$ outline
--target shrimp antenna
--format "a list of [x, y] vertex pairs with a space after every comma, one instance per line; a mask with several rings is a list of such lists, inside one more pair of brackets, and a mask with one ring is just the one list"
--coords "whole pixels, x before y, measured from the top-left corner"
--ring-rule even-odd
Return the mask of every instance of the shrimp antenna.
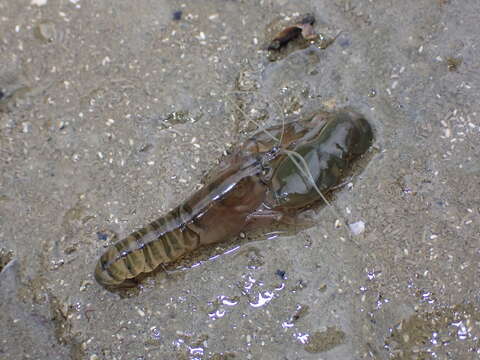
[[282, 152], [286, 153], [295, 165], [300, 172], [311, 184], [322, 199], [327, 205], [329, 209], [335, 217], [341, 219], [342, 224], [346, 229], [350, 239], [358, 246], [359, 246], [350, 236], [350, 232], [347, 224], [343, 217], [338, 212], [334, 206], [330, 203], [320, 190], [316, 184], [310, 171], [308, 165], [303, 157], [297, 152], [285, 149], [283, 149]]
[[[252, 119], [244, 110], [240, 108], [230, 96], [226, 95], [227, 98], [236, 109], [249, 121], [247, 122], [251, 122], [254, 124], [264, 132], [268, 136], [273, 140], [278, 142], [279, 140], [266, 129], [260, 125], [257, 121]], [[234, 93], [236, 92], [232, 92], [230, 93]]]
[[272, 135], [263, 127], [259, 126], [259, 124], [248, 116], [228, 95], [229, 94], [244, 94], [253, 93], [250, 91], [231, 91], [227, 95], [227, 99], [246, 117], [248, 121], [253, 123], [269, 136], [280, 144], [282, 143], [284, 135], [285, 129], [285, 118], [284, 113], [281, 106], [277, 100], [273, 98], [268, 98], [263, 94], [259, 93], [259, 95], [265, 100], [273, 103], [277, 109], [278, 113], [280, 113], [282, 122], [282, 129], [280, 139], [276, 138]]

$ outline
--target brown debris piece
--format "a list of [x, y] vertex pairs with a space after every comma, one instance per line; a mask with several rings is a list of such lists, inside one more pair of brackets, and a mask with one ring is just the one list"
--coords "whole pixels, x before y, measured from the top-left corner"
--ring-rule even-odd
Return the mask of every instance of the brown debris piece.
[[448, 70], [451, 71], [457, 71], [459, 66], [462, 64], [462, 58], [448, 57], [446, 60]]
[[318, 35], [314, 32], [313, 26], [315, 19], [313, 15], [306, 15], [299, 23], [288, 27], [279, 32], [271, 42], [268, 46], [267, 50], [279, 50], [283, 47], [287, 45], [291, 41], [297, 39], [300, 35], [306, 40], [312, 40], [316, 39]]
[[276, 36], [269, 45], [267, 49], [270, 50], [278, 50], [285, 46], [286, 45], [292, 40], [296, 39], [301, 34], [302, 30], [302, 29], [296, 26], [286, 28], [276, 35]]

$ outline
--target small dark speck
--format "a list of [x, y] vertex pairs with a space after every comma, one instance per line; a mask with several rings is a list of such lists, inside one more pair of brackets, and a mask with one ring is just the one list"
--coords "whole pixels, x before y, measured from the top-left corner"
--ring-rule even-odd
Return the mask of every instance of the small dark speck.
[[0, 92], [0, 101], [5, 95], [5, 94], [1, 89]]
[[285, 280], [285, 278], [286, 272], [282, 270], [277, 270], [275, 273], [276, 275]]
[[104, 241], [106, 241], [108, 237], [109, 236], [105, 233], [99, 232], [97, 232], [97, 236], [99, 240]]
[[345, 48], [351, 45], [350, 39], [346, 38], [342, 38], [341, 40], [340, 38], [338, 42], [341, 47], [344, 48]]
[[147, 152], [153, 148], [153, 145], [151, 144], [147, 144], [143, 146], [142, 146], [139, 151], [142, 152]]
[[172, 16], [173, 20], [177, 21], [181, 20], [182, 16], [182, 11], [180, 10], [176, 10], [178, 11], [174, 11]]

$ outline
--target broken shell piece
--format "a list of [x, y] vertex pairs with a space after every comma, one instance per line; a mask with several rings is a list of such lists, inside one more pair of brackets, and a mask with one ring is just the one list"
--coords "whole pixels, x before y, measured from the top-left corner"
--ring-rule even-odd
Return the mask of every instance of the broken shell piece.
[[286, 28], [279, 32], [268, 46], [266, 50], [278, 50], [287, 45], [291, 41], [297, 38], [301, 35], [306, 40], [312, 40], [316, 39], [318, 35], [314, 32], [313, 25], [315, 21], [314, 15], [308, 15], [304, 16], [302, 20], [297, 24]]
[[349, 224], [349, 228], [353, 235], [358, 235], [362, 234], [365, 230], [365, 223], [362, 221], [357, 221], [357, 222]]
[[37, 39], [42, 41], [46, 43], [49, 43], [54, 42], [57, 37], [57, 33], [56, 28], [54, 23], [50, 21], [41, 21], [34, 29], [34, 35]]

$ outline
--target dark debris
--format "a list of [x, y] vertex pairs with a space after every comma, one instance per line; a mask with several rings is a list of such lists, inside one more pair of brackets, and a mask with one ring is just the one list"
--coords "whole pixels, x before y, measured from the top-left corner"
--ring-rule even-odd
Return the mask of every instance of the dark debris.
[[281, 278], [281, 279], [285, 280], [286, 278], [286, 272], [282, 270], [278, 269], [280, 270], [276, 270], [275, 274]]
[[108, 234], [101, 232], [97, 232], [97, 236], [99, 240], [104, 241], [106, 241], [108, 238]]
[[172, 15], [172, 19], [175, 21], [180, 21], [182, 17], [182, 13], [183, 14], [181, 10], [176, 10], [178, 11], [174, 11]]
[[278, 33], [270, 43], [267, 48], [267, 50], [274, 51], [279, 50], [285, 46], [290, 42], [300, 37], [300, 34], [304, 40], [311, 40], [316, 39], [318, 35], [314, 32], [313, 26], [315, 19], [313, 15], [307, 14], [296, 24], [292, 26], [287, 27]]
[[448, 57], [446, 60], [447, 66], [449, 71], [457, 71], [459, 66], [462, 64], [462, 58]]

